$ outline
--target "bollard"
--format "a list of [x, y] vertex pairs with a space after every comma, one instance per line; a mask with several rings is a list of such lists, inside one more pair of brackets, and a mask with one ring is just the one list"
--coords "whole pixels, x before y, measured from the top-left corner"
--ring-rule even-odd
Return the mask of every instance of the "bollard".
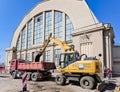
[[22, 80], [22, 92], [27, 92], [27, 75], [26, 71], [23, 71]]

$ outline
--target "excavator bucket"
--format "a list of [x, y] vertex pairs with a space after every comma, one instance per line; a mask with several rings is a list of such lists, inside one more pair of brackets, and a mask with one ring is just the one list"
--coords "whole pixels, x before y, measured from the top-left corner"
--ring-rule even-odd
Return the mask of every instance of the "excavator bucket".
[[38, 53], [40, 54], [37, 54], [35, 58], [35, 62], [39, 62], [40, 58], [42, 54]]

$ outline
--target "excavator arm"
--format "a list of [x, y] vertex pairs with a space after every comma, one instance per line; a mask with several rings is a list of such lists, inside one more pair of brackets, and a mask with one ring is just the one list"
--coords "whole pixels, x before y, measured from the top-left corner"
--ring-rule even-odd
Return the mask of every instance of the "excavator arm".
[[38, 54], [35, 58], [35, 62], [39, 62], [39, 60], [45, 50], [49, 43], [51, 41], [59, 46], [65, 50], [63, 51], [69, 51], [73, 52], [74, 51], [74, 47], [72, 46], [67, 45], [66, 43], [52, 37], [52, 33], [50, 33], [47, 40], [46, 39], [42, 46]]
[[48, 45], [50, 41], [50, 37], [53, 35], [51, 34], [49, 35], [47, 40], [45, 40], [38, 53], [36, 57], [35, 58], [35, 62], [39, 62], [39, 60], [45, 50]]
[[50, 41], [51, 41], [59, 46], [65, 50], [63, 51], [75, 51], [73, 50], [75, 49], [70, 46], [66, 44], [66, 43], [52, 37], [50, 37]]

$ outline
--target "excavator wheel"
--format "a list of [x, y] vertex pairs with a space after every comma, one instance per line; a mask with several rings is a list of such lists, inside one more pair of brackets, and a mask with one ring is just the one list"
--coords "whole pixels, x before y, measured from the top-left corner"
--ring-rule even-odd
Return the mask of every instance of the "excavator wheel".
[[94, 78], [93, 78], [89, 76], [85, 76], [80, 79], [80, 84], [82, 88], [87, 89], [93, 89], [96, 83], [95, 82]]
[[57, 75], [55, 79], [56, 83], [56, 84], [60, 85], [64, 85], [66, 83], [66, 79], [65, 76], [61, 75]]

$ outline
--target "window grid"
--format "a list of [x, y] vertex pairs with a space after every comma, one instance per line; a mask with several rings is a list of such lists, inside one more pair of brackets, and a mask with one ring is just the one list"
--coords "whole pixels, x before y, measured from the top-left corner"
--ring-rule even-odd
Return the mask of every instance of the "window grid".
[[20, 59], [20, 54], [17, 54], [16, 57], [16, 59]]
[[57, 11], [55, 11], [55, 23], [54, 21], [55, 25], [54, 23], [55, 27], [54, 29], [55, 29], [54, 35], [55, 33], [55, 38], [62, 39], [62, 13]]
[[[43, 27], [45, 27], [45, 36], [44, 34], [45, 38], [46, 39], [47, 39], [49, 34], [52, 32], [52, 11], [48, 11], [46, 12], [45, 13], [45, 26], [43, 24], [43, 14], [39, 14], [39, 15], [35, 17], [34, 30], [34, 34], [33, 32], [34, 36], [33, 39], [34, 43], [33, 41], [34, 44], [38, 44], [42, 43], [43, 34], [42, 31], [43, 31]], [[32, 20], [29, 22], [28, 21], [28, 26], [27, 28], [28, 32], [26, 32], [26, 27], [22, 30], [22, 34], [20, 38], [19, 36], [17, 43], [17, 50], [23, 50], [27, 48], [25, 47], [30, 48], [31, 44], [32, 45]], [[62, 32], [62, 25], [63, 19], [62, 15], [63, 13], [58, 11], [54, 11], [55, 16], [54, 17], [54, 34], [55, 38], [61, 39], [63, 35]], [[68, 16], [66, 14], [65, 17], [65, 37], [66, 41], [72, 40], [70, 39], [72, 38], [71, 35], [72, 31], [74, 30], [73, 27], [73, 26]], [[27, 43], [26, 40], [26, 34], [27, 36]], [[20, 40], [21, 37], [21, 41]]]
[[22, 43], [21, 41], [22, 46], [22, 50], [25, 49], [26, 49], [26, 28], [24, 28], [22, 32]]
[[45, 62], [50, 62], [50, 50], [46, 50], [48, 51], [45, 51]]
[[55, 49], [54, 52], [54, 61], [56, 66], [60, 65], [59, 64], [59, 61], [61, 50], [62, 49]]
[[28, 34], [27, 39], [27, 46], [29, 49], [32, 44], [32, 22], [31, 20], [28, 24], [28, 29], [27, 36]]
[[66, 24], [65, 22], [66, 30], [66, 35], [65, 38], [66, 36], [66, 41], [71, 40], [72, 36], [71, 35], [72, 31], [74, 30], [73, 27], [72, 23], [67, 15], [66, 15], [65, 19], [66, 17]]
[[29, 62], [30, 60], [30, 53], [27, 53], [27, 56], [26, 58]]
[[34, 44], [41, 44], [42, 42], [42, 38], [43, 24], [43, 14], [41, 14], [36, 17], [35, 18], [35, 25], [34, 38]]
[[52, 12], [50, 11], [48, 12], [46, 12], [45, 15], [45, 39], [47, 39], [49, 34], [52, 32]]
[[17, 42], [17, 51], [21, 49], [20, 39], [20, 35]]
[[21, 54], [21, 59], [25, 59], [24, 56], [24, 54]]

